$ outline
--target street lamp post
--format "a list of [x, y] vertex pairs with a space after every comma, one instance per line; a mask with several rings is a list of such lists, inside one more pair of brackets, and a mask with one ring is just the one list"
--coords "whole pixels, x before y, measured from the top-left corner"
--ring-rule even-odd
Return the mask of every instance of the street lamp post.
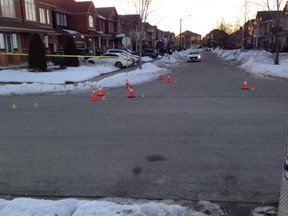
[[182, 45], [182, 20], [183, 20], [188, 17], [192, 15], [188, 15], [186, 16], [185, 17], [180, 19], [180, 38], [179, 49], [181, 49]]

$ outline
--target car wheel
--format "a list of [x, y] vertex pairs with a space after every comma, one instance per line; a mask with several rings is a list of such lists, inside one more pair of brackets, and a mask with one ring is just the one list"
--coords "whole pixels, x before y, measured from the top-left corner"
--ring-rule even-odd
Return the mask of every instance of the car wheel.
[[123, 66], [121, 62], [116, 62], [115, 65], [115, 67], [122, 68]]
[[87, 63], [91, 64], [95, 64], [96, 63], [92, 60], [88, 60]]

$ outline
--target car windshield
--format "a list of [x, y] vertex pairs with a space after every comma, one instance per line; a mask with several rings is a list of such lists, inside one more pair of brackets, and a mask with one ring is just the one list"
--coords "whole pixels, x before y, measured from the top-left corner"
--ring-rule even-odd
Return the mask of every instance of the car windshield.
[[197, 55], [201, 53], [198, 52], [190, 52], [189, 55]]

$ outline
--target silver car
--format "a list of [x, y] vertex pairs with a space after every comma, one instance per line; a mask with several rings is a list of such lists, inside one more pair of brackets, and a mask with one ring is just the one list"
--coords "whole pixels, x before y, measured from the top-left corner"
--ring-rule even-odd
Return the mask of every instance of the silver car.
[[196, 51], [192, 51], [188, 53], [187, 58], [187, 62], [200, 62], [201, 60], [201, 56], [200, 52]]

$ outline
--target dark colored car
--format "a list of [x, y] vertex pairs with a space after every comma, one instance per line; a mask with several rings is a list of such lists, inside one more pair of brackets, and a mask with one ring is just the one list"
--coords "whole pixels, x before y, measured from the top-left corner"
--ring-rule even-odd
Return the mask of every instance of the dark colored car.
[[91, 49], [85, 48], [78, 48], [77, 50], [77, 54], [82, 56], [86, 56], [88, 57], [81, 58], [79, 59], [85, 61], [87, 59], [91, 57], [89, 56], [93, 56], [93, 53]]
[[93, 53], [90, 49], [86, 48], [78, 48], [77, 51], [78, 55], [84, 55], [87, 56], [85, 55], [89, 56], [93, 55]]
[[245, 46], [245, 49], [254, 49], [254, 46], [251, 44], [249, 44]]
[[[64, 57], [63, 57], [59, 55], [64, 55], [64, 51], [59, 51], [52, 53], [52, 55], [56, 55], [57, 56], [52, 56], [50, 60], [51, 60], [51, 62], [55, 65], [64, 65]], [[91, 50], [87, 48], [82, 48], [84, 49], [77, 49], [77, 54], [83, 56], [88, 56], [86, 57], [80, 57], [78, 58], [82, 61], [84, 61], [92, 56], [93, 56], [93, 54]]]
[[60, 56], [63, 55], [64, 55], [64, 51], [58, 51], [50, 54], [55, 55], [57, 56], [52, 56], [50, 59], [53, 64], [56, 65], [64, 65], [64, 57]]
[[156, 58], [158, 55], [158, 51], [155, 49], [144, 49], [142, 52], [142, 56], [148, 56], [152, 58]]

